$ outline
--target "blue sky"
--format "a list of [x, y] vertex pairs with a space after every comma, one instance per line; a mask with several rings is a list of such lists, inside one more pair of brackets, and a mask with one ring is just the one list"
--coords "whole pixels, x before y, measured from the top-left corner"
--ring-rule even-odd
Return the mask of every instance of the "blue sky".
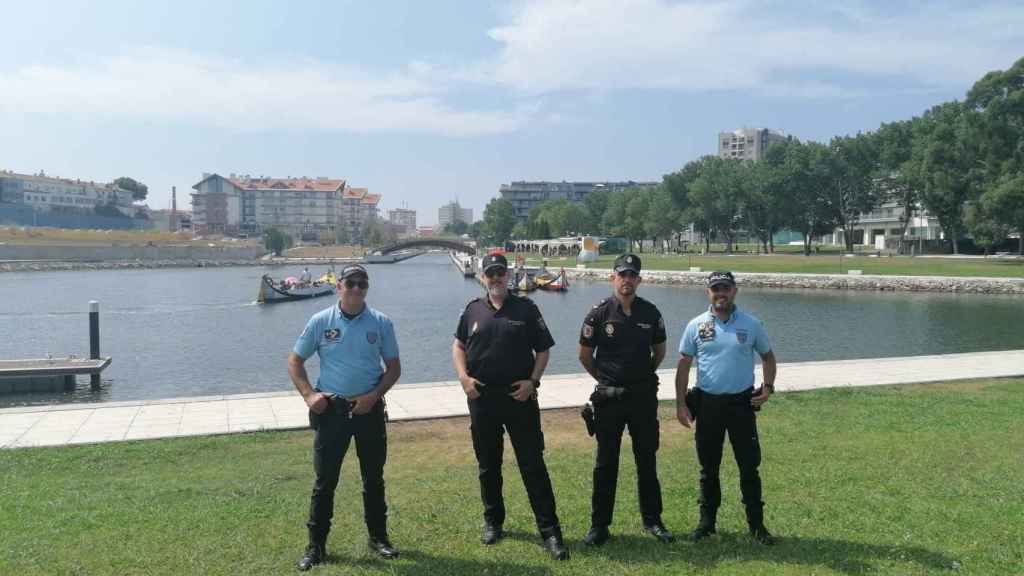
[[1024, 6], [1018, 2], [671, 2], [660, 0], [398, 2], [312, 1], [38, 2], [6, 4], [0, 34], [0, 168], [97, 180], [129, 175], [149, 184], [151, 207], [167, 208], [172, 185], [184, 200], [203, 172], [339, 177], [383, 195], [382, 208], [413, 207], [421, 224], [436, 223], [437, 207], [455, 197], [478, 216], [499, 185], [514, 180], [654, 180], [715, 149], [718, 132], [746, 126], [776, 128], [807, 141], [874, 129], [882, 122], [907, 118], [943, 101], [959, 98], [986, 71], [1006, 68], [1024, 54]]

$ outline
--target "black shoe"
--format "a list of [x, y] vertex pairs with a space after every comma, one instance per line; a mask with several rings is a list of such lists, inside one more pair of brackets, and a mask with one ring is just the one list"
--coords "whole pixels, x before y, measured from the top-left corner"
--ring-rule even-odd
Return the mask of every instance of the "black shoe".
[[750, 529], [750, 535], [755, 541], [763, 545], [768, 546], [774, 545], [776, 541], [764, 525], [761, 525]]
[[391, 544], [387, 537], [379, 538], [375, 538], [371, 537], [368, 541], [368, 547], [382, 558], [390, 560], [398, 558], [399, 554], [398, 550]]
[[487, 545], [492, 545], [497, 543], [504, 535], [502, 526], [488, 523], [485, 523], [481, 536], [481, 543]]
[[562, 537], [555, 535], [546, 538], [543, 544], [546, 549], [554, 560], [563, 561], [568, 560], [569, 556], [568, 550], [565, 546]]
[[584, 537], [583, 540], [584, 544], [590, 546], [601, 546], [609, 540], [610, 534], [607, 527], [599, 526], [592, 526]]
[[711, 536], [717, 532], [714, 526], [701, 524], [690, 534], [690, 540], [693, 542], [698, 542]]
[[644, 531], [650, 534], [663, 543], [669, 543], [674, 542], [675, 538], [673, 534], [660, 522], [656, 524], [644, 526]]
[[314, 566], [324, 563], [326, 559], [326, 551], [324, 545], [309, 544], [306, 548], [302, 557], [297, 564], [298, 571], [308, 571]]

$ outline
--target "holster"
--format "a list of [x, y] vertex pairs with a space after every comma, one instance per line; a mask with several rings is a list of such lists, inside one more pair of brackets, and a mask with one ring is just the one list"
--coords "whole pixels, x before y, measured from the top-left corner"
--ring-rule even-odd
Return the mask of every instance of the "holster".
[[587, 403], [581, 411], [581, 416], [585, 423], [588, 435], [592, 437], [596, 432], [596, 424], [595, 413], [593, 407], [590, 403]]
[[687, 391], [684, 401], [692, 419], [696, 420], [698, 418], [703, 392], [700, 388], [694, 387]]

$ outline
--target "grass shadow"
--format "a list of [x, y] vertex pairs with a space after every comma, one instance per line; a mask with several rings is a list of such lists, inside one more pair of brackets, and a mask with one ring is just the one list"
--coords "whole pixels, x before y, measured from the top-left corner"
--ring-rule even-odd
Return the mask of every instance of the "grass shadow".
[[403, 550], [397, 560], [385, 560], [369, 554], [353, 557], [332, 553], [328, 553], [328, 563], [320, 567], [330, 570], [356, 567], [366, 570], [375, 570], [392, 575], [405, 576], [420, 576], [426, 574], [499, 574], [513, 576], [548, 576], [552, 573], [550, 567], [539, 564], [511, 564], [506, 560], [485, 560], [438, 556], [413, 549]]

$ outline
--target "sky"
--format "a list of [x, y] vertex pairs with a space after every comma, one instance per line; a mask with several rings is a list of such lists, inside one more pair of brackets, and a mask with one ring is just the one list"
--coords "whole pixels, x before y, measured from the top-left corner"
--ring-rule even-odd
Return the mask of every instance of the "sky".
[[745, 127], [769, 127], [804, 140], [826, 141], [835, 136], [877, 129], [881, 123], [910, 118], [941, 102], [961, 98], [986, 71], [1006, 69], [1024, 54], [1024, 2], [826, 2], [614, 0], [497, 2], [490, 0], [372, 1], [61, 1], [5, 2], [0, 30], [0, 169], [101, 181], [127, 175], [149, 185], [149, 206], [168, 209], [173, 185], [183, 206], [204, 172], [291, 177], [333, 177], [382, 195], [381, 210], [404, 207], [416, 209], [420, 226], [437, 223], [437, 208], [455, 198], [478, 218], [503, 183], [522, 180], [655, 180], [716, 149], [718, 132]]

